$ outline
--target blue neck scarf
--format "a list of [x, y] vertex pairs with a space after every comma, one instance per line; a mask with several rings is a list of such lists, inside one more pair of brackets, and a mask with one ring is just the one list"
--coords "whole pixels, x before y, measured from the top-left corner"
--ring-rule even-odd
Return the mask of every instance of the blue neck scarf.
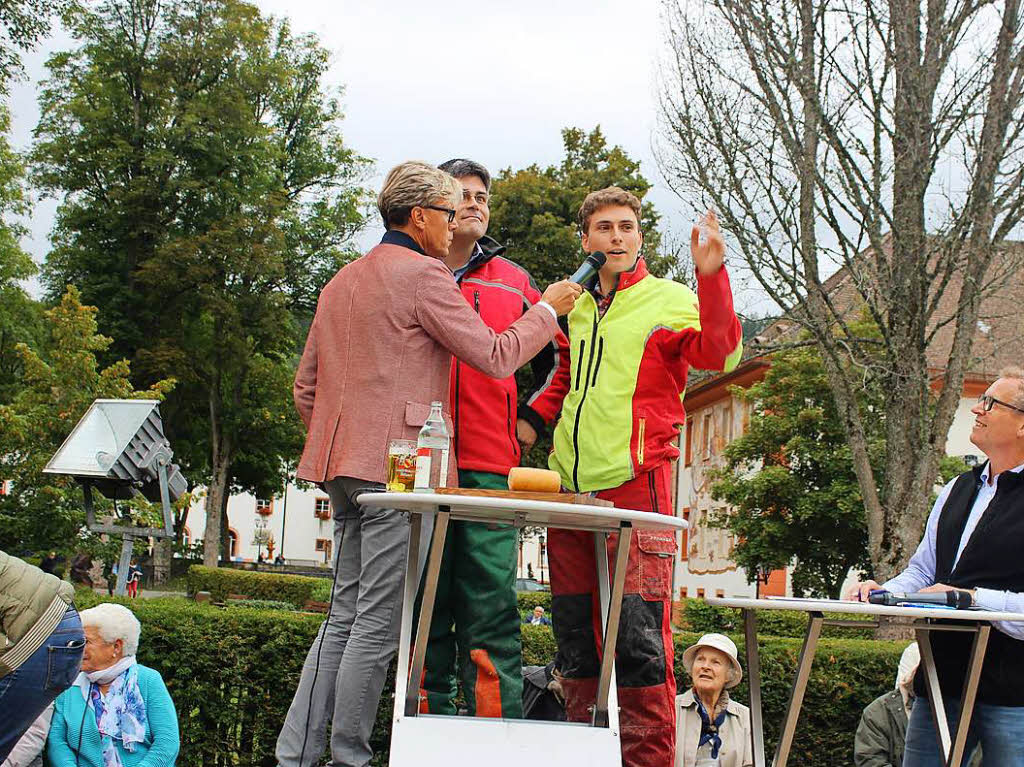
[[139, 689], [137, 666], [133, 663], [112, 682], [106, 695], [101, 694], [98, 683], [91, 683], [89, 687], [89, 699], [93, 706], [100, 735], [104, 767], [123, 767], [116, 741], [120, 741], [124, 749], [130, 753], [135, 751], [135, 744], [144, 741], [147, 722], [146, 708]]
[[[698, 748], [710, 741], [712, 748], [712, 757], [717, 759], [721, 743], [719, 731], [727, 715], [727, 708], [720, 697], [719, 704], [715, 707], [720, 709], [713, 722], [699, 697], [694, 690], [694, 698], [698, 713], [701, 719], [701, 730]], [[727, 696], [724, 702], [728, 702]], [[723, 691], [722, 696], [727, 694]]]

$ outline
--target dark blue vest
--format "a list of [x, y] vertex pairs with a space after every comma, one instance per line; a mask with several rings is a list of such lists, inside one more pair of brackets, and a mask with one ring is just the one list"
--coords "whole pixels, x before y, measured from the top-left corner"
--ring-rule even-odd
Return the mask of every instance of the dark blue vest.
[[[936, 582], [966, 589], [980, 587], [1006, 591], [1024, 592], [1024, 473], [1004, 472], [999, 476], [996, 492], [965, 547], [954, 569], [953, 563], [972, 505], [981, 486], [981, 466], [958, 477], [939, 516], [936, 540]], [[978, 691], [978, 702], [1006, 706], [1024, 706], [1024, 641], [1014, 639], [994, 627], [990, 634]], [[960, 698], [974, 634], [938, 631], [930, 633], [943, 696]], [[916, 686], [920, 695], [923, 691], [923, 673], [917, 675]]]

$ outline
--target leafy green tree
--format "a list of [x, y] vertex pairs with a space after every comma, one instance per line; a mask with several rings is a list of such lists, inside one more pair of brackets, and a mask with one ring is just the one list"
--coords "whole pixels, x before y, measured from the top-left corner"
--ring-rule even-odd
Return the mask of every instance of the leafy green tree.
[[[634, 193], [642, 200], [652, 185], [641, 173], [639, 161], [632, 160], [620, 146], [609, 147], [599, 126], [588, 133], [578, 128], [565, 128], [562, 132], [565, 155], [561, 163], [543, 168], [533, 165], [521, 170], [505, 169], [493, 180], [489, 234], [508, 247], [510, 257], [529, 271], [541, 286], [565, 277], [575, 271], [583, 257], [577, 215], [580, 206], [588, 193], [615, 185]], [[660, 251], [662, 239], [659, 229], [660, 216], [650, 201], [642, 204], [643, 255], [653, 273], [664, 276], [675, 266], [675, 258]]]
[[[737, 539], [732, 558], [745, 569], [751, 581], [759, 573], [793, 565], [792, 582], [796, 595], [837, 597], [849, 569], [871, 570], [863, 501], [851, 461], [851, 452], [818, 350], [812, 347], [776, 352], [764, 380], [745, 390], [735, 386], [731, 392], [751, 409], [747, 432], [724, 448], [726, 465], [711, 472], [713, 497], [730, 505], [711, 522], [731, 532]], [[872, 414], [869, 447], [877, 472], [885, 457], [885, 396], [876, 388], [862, 387], [860, 407]], [[967, 468], [961, 459], [944, 456], [939, 460], [941, 481], [947, 481]], [[865, 337], [874, 332], [863, 323]]]
[[[9, 402], [14, 395], [21, 372], [21, 356], [14, 348], [21, 341], [37, 347], [42, 333], [42, 307], [28, 296], [19, 283], [36, 273], [36, 268], [30, 257], [21, 248], [20, 241], [27, 231], [16, 219], [29, 214], [30, 206], [24, 187], [25, 165], [23, 159], [11, 146], [8, 138], [11, 126], [10, 110], [4, 102], [0, 107], [0, 403]], [[71, 8], [72, 0], [3, 0], [0, 4], [0, 94], [6, 95], [11, 81], [22, 75], [21, 54], [31, 49], [50, 31], [53, 18]]]
[[27, 295], [20, 283], [37, 271], [30, 257], [20, 246], [20, 239], [25, 233], [24, 227], [17, 222], [17, 217], [25, 215], [30, 210], [24, 187], [24, 162], [9, 144], [10, 114], [6, 106], [0, 105], [0, 403], [8, 402], [13, 398], [22, 370], [22, 356], [15, 350], [18, 342], [36, 343], [40, 340], [42, 312], [38, 304]]
[[[295, 37], [286, 23], [264, 19], [253, 5], [239, 0], [107, 0], [95, 10], [75, 13], [69, 23], [81, 47], [51, 57], [34, 154], [38, 184], [61, 197], [54, 243], [44, 274], [51, 293], [67, 281], [80, 286], [86, 300], [99, 306], [102, 329], [117, 340], [109, 353], [132, 360], [134, 375], [143, 383], [171, 374], [180, 382], [166, 406], [169, 434], [195, 480], [207, 480], [205, 561], [215, 565], [222, 535], [221, 514], [239, 462], [276, 473], [263, 482], [278, 483], [294, 453], [298, 422], [291, 404], [289, 370], [301, 344], [301, 329], [312, 311], [319, 288], [352, 255], [348, 242], [361, 225], [365, 193], [359, 184], [367, 164], [341, 141], [339, 103], [324, 83], [329, 55], [313, 36]], [[263, 439], [266, 423], [285, 424], [289, 439]]]
[[[712, 496], [729, 504], [726, 511], [713, 521], [737, 536], [732, 558], [754, 579], [758, 572], [786, 567], [793, 561], [792, 581], [795, 594], [839, 597], [841, 585], [849, 569], [869, 566], [863, 504], [845, 436], [818, 352], [807, 348], [775, 353], [765, 379], [746, 390], [733, 388], [734, 395], [751, 408], [748, 431], [725, 448], [725, 466], [712, 472]], [[880, 428], [871, 436], [871, 455], [878, 461], [885, 453]]]
[[0, 5], [0, 90], [5, 90], [9, 82], [21, 73], [20, 53], [32, 49], [44, 37], [49, 33], [54, 18], [70, 9], [74, 4], [73, 0], [1, 0]]
[[71, 549], [88, 538], [82, 529], [85, 521], [82, 492], [71, 478], [42, 474], [42, 469], [96, 398], [129, 398], [162, 399], [174, 385], [172, 380], [159, 381], [144, 391], [135, 390], [129, 378], [129, 364], [123, 360], [102, 368], [96, 356], [108, 348], [112, 340], [97, 333], [96, 308], [81, 305], [79, 291], [70, 286], [58, 305], [46, 313], [47, 351], [43, 355], [21, 343], [17, 347], [24, 364], [22, 387], [10, 405], [0, 405], [0, 477], [10, 481], [8, 494], [0, 495], [0, 549], [17, 552], [55, 548]]

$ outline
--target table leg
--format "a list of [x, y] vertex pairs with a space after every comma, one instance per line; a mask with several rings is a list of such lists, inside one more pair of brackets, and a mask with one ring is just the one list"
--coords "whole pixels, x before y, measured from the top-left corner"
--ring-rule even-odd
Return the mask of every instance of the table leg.
[[418, 566], [420, 534], [422, 522], [420, 514], [410, 513], [410, 529], [403, 602], [398, 653], [394, 710], [394, 721], [400, 720], [403, 712], [409, 680], [405, 670], [409, 669], [412, 623], [418, 584]]
[[593, 721], [594, 726], [603, 727], [609, 726], [609, 694], [613, 677], [614, 663], [628, 557], [633, 530], [630, 523], [625, 522], [620, 525], [611, 595], [607, 595], [607, 551], [603, 535], [595, 534], [595, 557], [600, 581], [604, 582], [605, 586], [601, 593], [602, 609], [604, 613], [604, 636], [602, 644], [602, 659], [600, 669]]
[[754, 767], [766, 767], [764, 742], [760, 679], [759, 652], [756, 625], [756, 612], [752, 609], [743, 609], [745, 640], [745, 651], [751, 720], [751, 732]]
[[951, 751], [951, 744], [949, 728], [940, 688], [930, 641], [930, 633], [928, 629], [917, 628], [915, 632], [920, 652], [925, 684], [942, 754], [947, 757]]
[[974, 706], [982, 666], [991, 628], [990, 624], [978, 624], [963, 688], [959, 720], [947, 761], [947, 766], [959, 765], [962, 759]]
[[414, 645], [413, 659], [409, 674], [409, 682], [405, 698], [405, 712], [407, 716], [415, 716], [419, 707], [419, 685], [425, 661], [426, 648], [429, 641], [429, 633], [450, 513], [449, 506], [440, 506], [437, 512], [427, 566], [424, 576], [424, 587]]
[[807, 631], [798, 664], [796, 676], [792, 687], [773, 762], [773, 767], [785, 767], [791, 747], [808, 679], [823, 621], [823, 613], [810, 611]]

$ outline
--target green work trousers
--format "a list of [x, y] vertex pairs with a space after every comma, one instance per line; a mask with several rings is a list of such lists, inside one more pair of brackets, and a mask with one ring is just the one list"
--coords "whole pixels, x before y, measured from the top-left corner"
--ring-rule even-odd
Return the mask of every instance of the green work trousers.
[[[470, 715], [483, 717], [522, 718], [522, 690], [520, 619], [515, 588], [518, 542], [518, 532], [514, 527], [457, 521], [449, 524], [444, 550], [421, 687], [421, 712], [435, 714], [456, 715], [456, 664]], [[470, 471], [459, 471], [460, 487], [507, 489], [507, 477], [499, 474]]]

